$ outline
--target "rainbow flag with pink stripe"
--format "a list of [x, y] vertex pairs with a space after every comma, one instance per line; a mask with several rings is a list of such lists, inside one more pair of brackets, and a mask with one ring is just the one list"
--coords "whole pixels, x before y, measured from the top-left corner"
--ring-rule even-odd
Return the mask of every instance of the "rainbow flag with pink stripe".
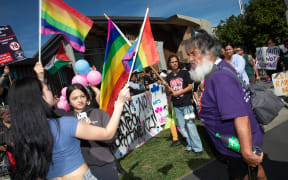
[[93, 24], [93, 21], [79, 12], [77, 11], [61, 0], [42, 0], [41, 19], [41, 34], [45, 35], [52, 34], [59, 34], [63, 35], [66, 40], [70, 43], [73, 48], [81, 52], [85, 52], [85, 46], [84, 41]]
[[[126, 72], [129, 73], [131, 69], [133, 61], [133, 56], [136, 52], [137, 56], [134, 65], [133, 71], [137, 70], [140, 71], [144, 68], [152, 65], [159, 62], [160, 61], [157, 49], [155, 44], [153, 35], [151, 29], [149, 17], [149, 14], [147, 14], [146, 19], [144, 26], [143, 33], [141, 38], [141, 42], [139, 42], [139, 37], [137, 39], [128, 50], [123, 58], [122, 62]], [[138, 43], [140, 43], [139, 45], [138, 54], [136, 51], [136, 47]]]
[[102, 73], [102, 80], [100, 96], [100, 109], [105, 110], [111, 117], [113, 110], [115, 101], [121, 89], [126, 82], [128, 78], [129, 74], [126, 73], [123, 65], [122, 60], [125, 54], [130, 47], [130, 43], [125, 37], [115, 24], [109, 18], [108, 22], [108, 26], [107, 41], [105, 53], [104, 63]]

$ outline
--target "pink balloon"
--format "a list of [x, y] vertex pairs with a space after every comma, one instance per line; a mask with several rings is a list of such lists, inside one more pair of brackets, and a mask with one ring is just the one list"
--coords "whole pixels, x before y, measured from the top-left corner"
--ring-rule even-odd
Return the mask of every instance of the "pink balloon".
[[65, 101], [66, 100], [66, 96], [62, 96], [64, 95], [60, 96], [60, 101]]
[[72, 79], [72, 84], [76, 84], [77, 83], [83, 85], [85, 87], [87, 84], [87, 80], [85, 76], [86, 75], [80, 75], [79, 74], [75, 75]]
[[101, 73], [98, 71], [93, 71], [95, 70], [91, 71], [87, 74], [87, 80], [90, 84], [95, 85], [99, 85], [97, 84], [101, 83], [102, 77]]
[[70, 109], [70, 107], [67, 100], [62, 100], [64, 101], [60, 101], [57, 103], [57, 107], [60, 109], [64, 109], [62, 110], [69, 111]]
[[[62, 96], [66, 97], [66, 92], [68, 87], [64, 87], [63, 89], [62, 87], [61, 94]], [[61, 100], [61, 97], [60, 98]]]
[[70, 111], [70, 107], [67, 100], [65, 100], [63, 101], [64, 105], [64, 110], [67, 111], [65, 112]]
[[57, 103], [57, 107], [60, 109], [64, 109], [64, 101], [60, 101]]

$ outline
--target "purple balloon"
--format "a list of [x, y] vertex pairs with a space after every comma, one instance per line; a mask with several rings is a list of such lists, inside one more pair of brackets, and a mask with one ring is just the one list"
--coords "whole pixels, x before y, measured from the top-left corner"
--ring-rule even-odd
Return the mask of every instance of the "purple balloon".
[[[68, 87], [64, 87], [63, 89], [62, 87], [61, 94], [62, 96], [66, 97], [66, 92]], [[60, 96], [60, 98], [61, 98], [61, 97]]]
[[98, 71], [93, 71], [95, 70], [91, 71], [87, 74], [87, 80], [90, 84], [95, 85], [99, 85], [97, 84], [101, 83], [102, 77], [101, 73]]
[[85, 87], [87, 84], [87, 80], [85, 76], [86, 75], [80, 75], [79, 74], [75, 75], [72, 79], [72, 84], [76, 84], [77, 83], [83, 85]]

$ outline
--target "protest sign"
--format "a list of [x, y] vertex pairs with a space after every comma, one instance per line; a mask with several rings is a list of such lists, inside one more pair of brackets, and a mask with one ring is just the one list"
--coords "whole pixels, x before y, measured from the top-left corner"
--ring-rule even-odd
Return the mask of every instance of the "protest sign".
[[280, 49], [278, 46], [275, 46], [271, 47], [260, 47], [256, 48], [256, 59], [257, 57], [256, 65], [258, 69], [264, 69], [271, 70], [275, 70], [277, 66], [277, 58], [279, 57], [280, 53]]
[[124, 106], [120, 120], [119, 129], [118, 127], [116, 140], [112, 146], [112, 150], [116, 158], [120, 158], [132, 150], [144, 144], [148, 140], [152, 137], [158, 134], [162, 129], [160, 126], [159, 122], [153, 112], [153, 109], [151, 103], [150, 95], [145, 93], [141, 93], [132, 97], [132, 101], [127, 101]]
[[0, 26], [0, 65], [5, 65], [9, 64], [13, 62], [20, 61], [26, 59], [19, 43], [15, 35], [12, 30], [12, 28], [8, 25], [4, 26]]
[[151, 100], [153, 108], [154, 113], [160, 124], [161, 125], [165, 124], [166, 120], [167, 112], [167, 100], [166, 93], [164, 85], [160, 85], [156, 83], [152, 84], [150, 84], [149, 87], [151, 94]]
[[275, 95], [280, 96], [288, 96], [288, 71], [283, 71], [285, 72], [277, 73], [272, 74], [272, 80], [274, 87], [274, 91]]

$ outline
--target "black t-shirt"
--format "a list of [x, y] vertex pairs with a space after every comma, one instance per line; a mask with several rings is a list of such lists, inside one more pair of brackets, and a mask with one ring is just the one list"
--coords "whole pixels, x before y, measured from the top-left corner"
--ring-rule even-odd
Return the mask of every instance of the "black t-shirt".
[[[175, 73], [170, 73], [166, 78], [166, 80], [171, 88], [175, 91], [178, 91], [186, 88], [188, 85], [193, 83], [187, 70], [180, 70], [178, 73], [174, 74]], [[189, 91], [177, 97], [172, 96], [171, 101], [172, 99], [173, 105], [173, 106], [177, 107], [181, 107], [190, 105], [192, 104], [191, 100], [192, 96], [192, 91]]]

